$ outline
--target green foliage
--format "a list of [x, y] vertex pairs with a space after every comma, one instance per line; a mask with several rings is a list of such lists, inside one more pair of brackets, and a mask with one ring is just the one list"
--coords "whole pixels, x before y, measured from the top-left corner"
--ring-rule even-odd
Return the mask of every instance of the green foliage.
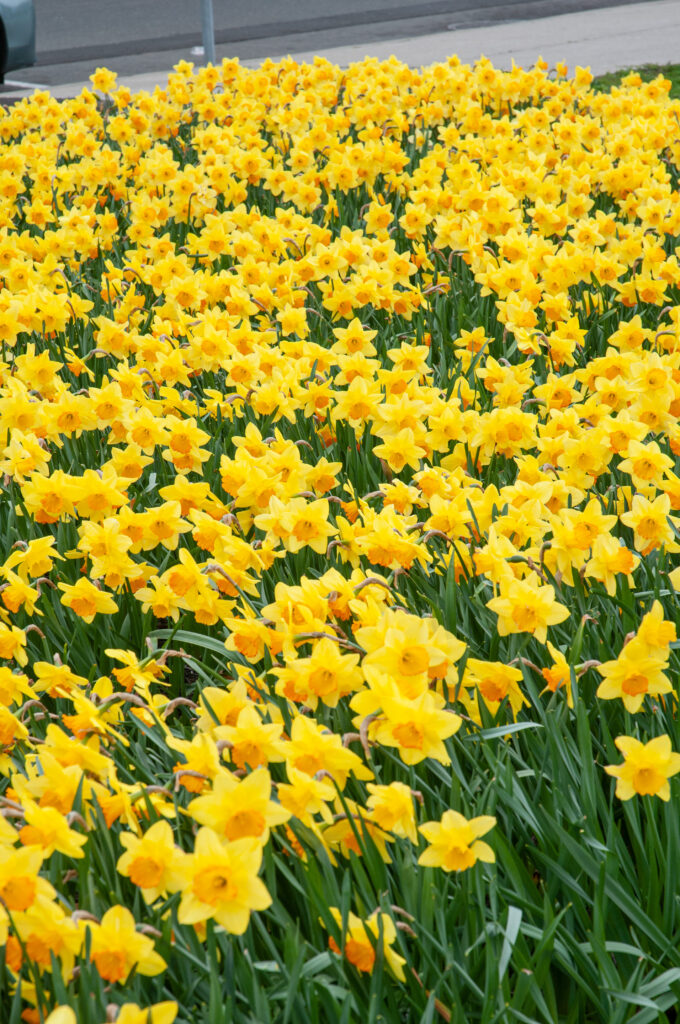
[[680, 64], [669, 63], [664, 65], [649, 63], [646, 64], [596, 76], [591, 84], [592, 89], [601, 92], [606, 92], [620, 85], [622, 79], [631, 74], [638, 74], [644, 83], [651, 81], [661, 76], [671, 82], [671, 86], [669, 94], [672, 98], [680, 98]]

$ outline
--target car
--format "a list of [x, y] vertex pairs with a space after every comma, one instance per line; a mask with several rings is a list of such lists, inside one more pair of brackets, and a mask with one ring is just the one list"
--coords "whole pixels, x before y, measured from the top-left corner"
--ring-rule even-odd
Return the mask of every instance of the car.
[[35, 63], [35, 13], [33, 0], [0, 0], [0, 82], [4, 81], [5, 74], [16, 69], [31, 66]]

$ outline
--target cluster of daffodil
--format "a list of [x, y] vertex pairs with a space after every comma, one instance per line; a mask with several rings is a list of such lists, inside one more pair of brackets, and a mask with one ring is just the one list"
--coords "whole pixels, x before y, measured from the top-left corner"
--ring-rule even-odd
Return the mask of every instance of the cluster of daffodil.
[[[623, 800], [644, 794], [667, 800], [680, 763], [675, 741], [680, 431], [679, 103], [668, 98], [668, 83], [629, 76], [613, 93], [593, 93], [588, 71], [496, 70], [484, 59], [471, 68], [454, 59], [424, 70], [367, 60], [344, 71], [324, 61], [176, 69], [165, 89], [133, 95], [103, 69], [77, 98], [60, 102], [40, 92], [0, 116], [0, 514], [5, 545], [0, 562], [0, 944], [23, 1021], [74, 1024], [85, 967], [119, 1008], [118, 1024], [185, 1020], [167, 967], [171, 956], [200, 958], [224, 933], [240, 936], [269, 913], [295, 869], [344, 877], [376, 853], [389, 870], [393, 857], [449, 887], [470, 870], [491, 877], [496, 834], [494, 780], [463, 798], [452, 786], [466, 740], [512, 744], [546, 706], [571, 722], [584, 699], [611, 725], [624, 763], [598, 763], [599, 785]], [[361, 976], [387, 966], [386, 984], [405, 983], [419, 920], [377, 897], [324, 908], [322, 945]]]

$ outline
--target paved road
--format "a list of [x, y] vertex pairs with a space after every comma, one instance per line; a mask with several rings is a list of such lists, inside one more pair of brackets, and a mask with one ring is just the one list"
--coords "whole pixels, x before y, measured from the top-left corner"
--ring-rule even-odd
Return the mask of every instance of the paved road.
[[[64, 58], [84, 50], [115, 56], [136, 50], [169, 49], [195, 41], [200, 30], [201, 0], [118, 0], [115, 4], [85, 0], [35, 0], [37, 20], [37, 46], [43, 63], [53, 62], [55, 57]], [[458, 10], [489, 8], [498, 4], [498, 0], [353, 0], [212, 0], [217, 41], [229, 42], [262, 36], [270, 37], [300, 31], [330, 30], [341, 27], [407, 18], [424, 18], [453, 15]], [[527, 6], [519, 0], [505, 0], [509, 9]]]
[[[430, 0], [213, 0], [218, 59], [229, 55], [251, 60], [284, 53], [321, 50], [333, 46], [374, 43], [383, 40], [430, 35], [452, 29], [541, 17], [620, 4], [625, 0]], [[201, 42], [200, 0], [117, 0], [116, 4], [95, 0], [35, 0], [37, 23], [37, 63], [34, 68], [12, 72], [11, 79], [49, 86], [86, 79], [95, 66], [103, 64], [124, 75], [166, 70], [180, 59], [195, 59], [190, 50]]]

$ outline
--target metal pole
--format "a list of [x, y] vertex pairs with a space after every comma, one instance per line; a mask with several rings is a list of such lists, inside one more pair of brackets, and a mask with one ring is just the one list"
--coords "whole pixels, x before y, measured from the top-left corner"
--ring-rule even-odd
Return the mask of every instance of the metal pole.
[[201, 0], [202, 14], [202, 32], [204, 55], [205, 64], [216, 64], [214, 24], [213, 5], [213, 0]]

